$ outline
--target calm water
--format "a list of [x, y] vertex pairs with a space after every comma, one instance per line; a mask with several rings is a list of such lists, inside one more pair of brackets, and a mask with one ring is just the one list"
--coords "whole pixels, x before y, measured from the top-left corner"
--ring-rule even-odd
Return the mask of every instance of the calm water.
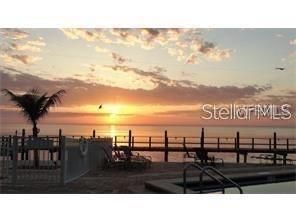
[[[128, 135], [128, 130], [131, 129], [134, 136], [163, 136], [166, 129], [168, 132], [168, 136], [183, 136], [181, 137], [191, 136], [195, 137], [200, 136], [201, 127], [195, 126], [120, 126], [112, 125], [114, 126], [102, 125], [50, 125], [40, 124], [39, 126], [41, 135], [58, 135], [58, 129], [62, 129], [64, 135], [71, 136], [91, 136], [94, 128], [96, 131], [96, 136], [112, 136]], [[210, 126], [205, 128], [205, 136], [222, 137], [235, 137], [236, 132], [240, 131], [241, 137], [265, 137], [270, 138], [273, 136], [273, 132], [277, 132], [278, 137], [296, 138], [296, 128], [270, 127], [214, 127]], [[30, 135], [32, 130], [30, 125], [9, 124], [5, 125], [1, 125], [0, 134], [5, 135], [14, 134], [15, 130], [18, 130], [19, 135], [23, 127]], [[234, 162], [236, 158], [236, 154], [228, 154], [214, 153], [214, 157], [221, 157], [228, 162]], [[183, 161], [183, 153], [169, 153], [169, 161]], [[145, 152], [145, 155], [151, 155], [154, 161], [163, 161], [163, 153], [153, 153]], [[256, 160], [248, 158], [248, 162], [255, 162]]]
[[[95, 129], [97, 136], [104, 136], [127, 135], [130, 128], [135, 136], [163, 136], [166, 129], [169, 136], [200, 136], [201, 127], [195, 126], [138, 126], [112, 125], [59, 125], [41, 124], [37, 127], [41, 128], [40, 135], [58, 135], [58, 129], [62, 129], [64, 135], [75, 136], [92, 136], [92, 130]], [[296, 137], [296, 127], [293, 128], [289, 127], [233, 127], [217, 127], [209, 126], [205, 128], [205, 136], [234, 137], [237, 131], [240, 131], [240, 135], [243, 137], [272, 137], [273, 132], [277, 132], [279, 137]], [[0, 134], [5, 135], [14, 134], [16, 129], [20, 133], [22, 128], [26, 129], [26, 132], [31, 133], [32, 129], [31, 125], [26, 124], [22, 125], [18, 124], [6, 124], [0, 126]]]

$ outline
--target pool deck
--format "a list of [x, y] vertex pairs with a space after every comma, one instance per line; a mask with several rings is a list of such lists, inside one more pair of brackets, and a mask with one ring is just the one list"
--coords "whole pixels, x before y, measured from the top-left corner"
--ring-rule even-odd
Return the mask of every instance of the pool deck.
[[[119, 169], [114, 168], [102, 170], [100, 169], [90, 172], [84, 176], [63, 186], [56, 184], [23, 184], [14, 186], [0, 183], [0, 193], [40, 193], [44, 194], [53, 193], [60, 193], [65, 194], [69, 193], [82, 194], [110, 194], [149, 193], [157, 193], [145, 188], [145, 183], [148, 181], [158, 181], [172, 179], [174, 180], [182, 178], [184, 163], [164, 162], [153, 162], [151, 168], [143, 169], [144, 170], [132, 169], [133, 170]], [[227, 175], [250, 175], [270, 174], [282, 172], [296, 172], [296, 166], [292, 165], [282, 166], [282, 165], [246, 164], [227, 163], [223, 167], [218, 165], [217, 168]], [[197, 170], [190, 170], [187, 174], [191, 177], [197, 176]]]

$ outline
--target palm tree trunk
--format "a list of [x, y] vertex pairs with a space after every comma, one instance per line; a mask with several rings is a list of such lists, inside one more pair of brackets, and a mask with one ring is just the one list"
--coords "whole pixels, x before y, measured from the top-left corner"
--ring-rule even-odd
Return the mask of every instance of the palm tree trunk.
[[[39, 167], [39, 153], [37, 149], [35, 147], [34, 152], [34, 165], [36, 168]], [[33, 130], [32, 128], [33, 132], [33, 139], [36, 139], [38, 136], [38, 131], [37, 124], [35, 123], [33, 123]]]

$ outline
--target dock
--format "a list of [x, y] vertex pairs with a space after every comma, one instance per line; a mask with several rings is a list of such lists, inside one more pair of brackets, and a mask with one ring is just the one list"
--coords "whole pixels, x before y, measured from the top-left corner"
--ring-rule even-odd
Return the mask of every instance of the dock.
[[[164, 152], [164, 162], [168, 162], [169, 153], [174, 152], [197, 152], [201, 151], [205, 153], [236, 153], [236, 162], [240, 164], [242, 155], [244, 161], [242, 162], [247, 163], [247, 156], [250, 154], [273, 154], [273, 163], [276, 164], [281, 159], [282, 159], [285, 166], [287, 162], [287, 156], [290, 154], [296, 154], [296, 138], [290, 138], [278, 137], [275, 131], [271, 137], [246, 137], [240, 136], [240, 132], [236, 132], [235, 137], [206, 137], [205, 135], [204, 128], [202, 128], [200, 136], [194, 137], [169, 136], [167, 131], [165, 131], [163, 136], [134, 136], [130, 129], [127, 136], [114, 136], [113, 147], [116, 150], [123, 151], [128, 148], [132, 151], [142, 152], [140, 151], [155, 152]], [[95, 131], [93, 131], [93, 135], [95, 138]], [[282, 157], [278, 158], [278, 155]]]

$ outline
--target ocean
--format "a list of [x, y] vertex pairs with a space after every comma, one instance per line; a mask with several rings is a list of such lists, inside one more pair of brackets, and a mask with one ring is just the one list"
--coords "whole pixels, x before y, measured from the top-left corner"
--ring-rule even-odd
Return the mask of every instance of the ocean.
[[[40, 128], [40, 135], [58, 135], [59, 129], [62, 129], [63, 134], [69, 136], [91, 136], [93, 130], [96, 130], [96, 136], [121, 136], [128, 135], [128, 131], [131, 130], [134, 136], [163, 136], [166, 129], [169, 136], [185, 136], [200, 136], [202, 126], [180, 126], [158, 125], [133, 125], [129, 126], [125, 125], [93, 125], [69, 124], [65, 125], [55, 124], [41, 124], [37, 126]], [[296, 137], [296, 127], [263, 127], [255, 126], [257, 127], [241, 126], [205, 126], [205, 136], [222, 137], [234, 137], [237, 131], [239, 131], [241, 136], [250, 137], [271, 137], [275, 131], [279, 137]], [[25, 129], [30, 135], [32, 130], [32, 126], [28, 124], [4, 124], [0, 126], [0, 135], [13, 135], [17, 129], [20, 134], [22, 129]]]

